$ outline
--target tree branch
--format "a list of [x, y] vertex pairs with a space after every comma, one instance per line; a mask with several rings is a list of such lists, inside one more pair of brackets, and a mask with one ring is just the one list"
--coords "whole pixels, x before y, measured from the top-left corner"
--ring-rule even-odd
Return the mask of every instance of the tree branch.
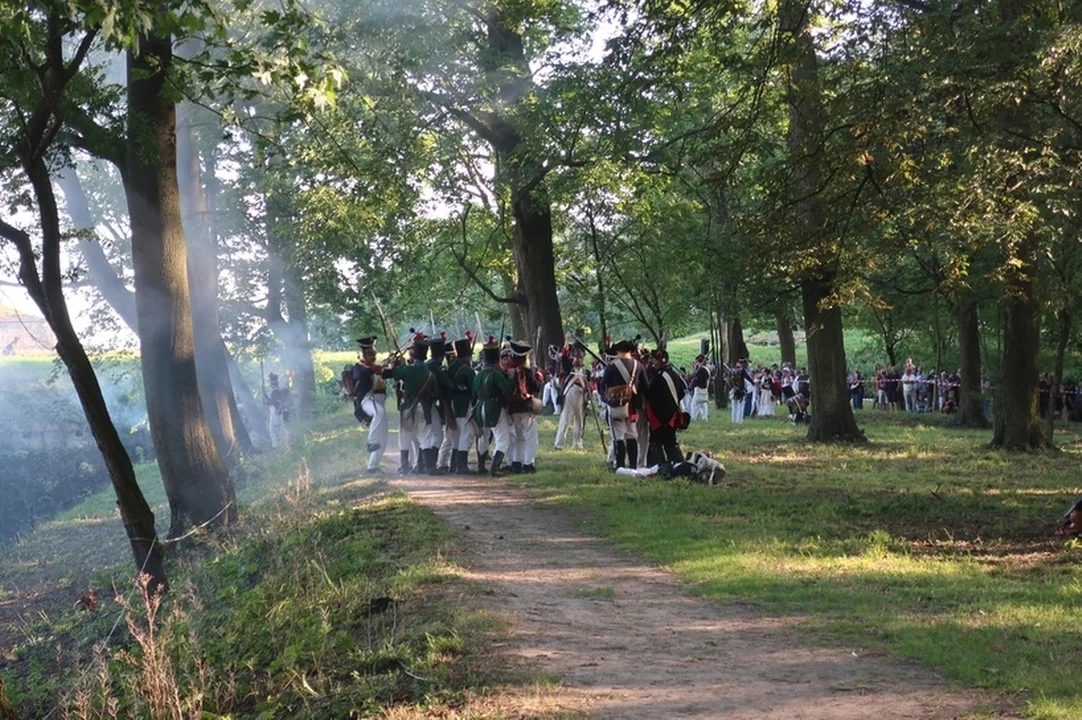
[[64, 70], [65, 82], [71, 80], [80, 68], [94, 41], [97, 35], [97, 29], [92, 29], [86, 33], [81, 41], [70, 64]]
[[420, 95], [427, 100], [443, 108], [448, 114], [464, 123], [478, 134], [487, 142], [495, 146], [499, 144], [503, 138], [498, 132], [467, 111], [457, 106], [453, 99], [443, 94], [429, 91], [420, 91]]
[[[450, 251], [457, 263], [478, 288], [484, 292], [495, 302], [503, 304], [515, 304], [525, 306], [520, 291], [508, 297], [500, 297], [486, 284], [481, 279], [476, 272], [467, 265], [465, 254], [461, 256], [451, 246]], [[464, 248], [468, 246], [468, 233], [467, 224], [470, 208], [467, 204], [460, 220]]]
[[20, 257], [20, 268], [18, 274], [19, 280], [40, 308], [47, 307], [46, 294], [36, 267], [36, 259], [30, 237], [27, 233], [9, 224], [3, 220], [0, 220], [0, 236], [9, 241], [16, 247]]

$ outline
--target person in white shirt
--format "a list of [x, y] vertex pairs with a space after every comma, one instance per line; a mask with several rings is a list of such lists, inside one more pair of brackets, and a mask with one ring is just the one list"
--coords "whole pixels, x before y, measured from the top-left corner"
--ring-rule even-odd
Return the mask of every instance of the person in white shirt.
[[734, 368], [729, 372], [729, 393], [731, 408], [731, 423], [738, 424], [743, 422], [745, 415], [746, 398], [749, 393], [753, 393], [755, 387], [742, 364], [738, 362]]
[[774, 408], [775, 402], [774, 394], [773, 377], [769, 370], [764, 370], [760, 376], [759, 382], [758, 405], [758, 416], [763, 417], [769, 416], [773, 417], [775, 414]]
[[703, 355], [698, 355], [695, 360], [691, 382], [692, 393], [692, 409], [691, 414], [693, 420], [707, 420], [709, 415], [709, 392], [710, 372]]
[[558, 429], [555, 438], [554, 449], [559, 450], [563, 448], [569, 426], [572, 431], [572, 444], [575, 449], [582, 449], [583, 443], [585, 409], [587, 401], [589, 384], [583, 364], [583, 358], [581, 354], [573, 356], [573, 365], [571, 373], [564, 378], [563, 391], [563, 402]]
[[917, 376], [914, 367], [908, 364], [901, 379], [906, 412], [917, 412]]
[[552, 375], [544, 385], [543, 394], [543, 406], [547, 407], [551, 404], [554, 414], [560, 415], [561, 411], [559, 397], [558, 380], [556, 376]]

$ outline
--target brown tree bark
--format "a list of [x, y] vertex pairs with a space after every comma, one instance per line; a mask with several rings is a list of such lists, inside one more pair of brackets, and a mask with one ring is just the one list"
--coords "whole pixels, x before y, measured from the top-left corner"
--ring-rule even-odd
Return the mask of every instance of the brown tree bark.
[[847, 365], [845, 356], [841, 309], [835, 306], [824, 307], [824, 302], [833, 290], [832, 279], [817, 281], [805, 281], [802, 285], [802, 295], [808, 356], [808, 369], [811, 382], [811, 404], [812, 418], [807, 437], [810, 442], [862, 442], [865, 438], [856, 422], [846, 381]]
[[19, 278], [49, 324], [57, 340], [56, 349], [69, 373], [92, 434], [105, 463], [115, 495], [136, 568], [150, 577], [149, 588], [164, 591], [168, 586], [164, 565], [164, 549], [156, 534], [154, 515], [138, 484], [131, 461], [110, 416], [97, 377], [71, 322], [62, 287], [61, 262], [61, 238], [58, 208], [45, 161], [37, 153], [27, 152], [22, 162], [38, 203], [43, 234], [42, 275], [38, 275], [33, 247], [28, 235], [0, 220], [0, 234], [17, 246], [20, 258]]
[[70, 62], [64, 59], [64, 40], [58, 15], [50, 11], [47, 24], [49, 31], [44, 63], [37, 68], [40, 94], [36, 109], [21, 124], [22, 135], [16, 138], [15, 149], [20, 164], [30, 182], [38, 205], [42, 232], [42, 271], [39, 275], [33, 246], [29, 235], [0, 220], [0, 235], [15, 245], [20, 258], [19, 279], [49, 324], [57, 339], [56, 349], [68, 370], [93, 436], [105, 463], [117, 498], [117, 503], [137, 568], [149, 577], [148, 589], [163, 591], [167, 588], [163, 547], [157, 538], [154, 516], [137, 483], [133, 467], [110, 416], [93, 368], [72, 325], [63, 292], [59, 212], [45, 157], [61, 125], [58, 112], [67, 84], [76, 76], [96, 37], [96, 31], [87, 32], [76, 46]]
[[749, 354], [748, 348], [745, 341], [741, 322], [739, 316], [733, 315], [727, 324], [726, 350], [727, 356], [727, 362], [730, 367], [735, 366], [736, 363], [748, 358]]
[[794, 366], [796, 365], [796, 349], [792, 315], [786, 302], [779, 302], [776, 306], [775, 311], [776, 325], [779, 342], [781, 358], [782, 363], [789, 363]]
[[724, 340], [725, 326], [722, 305], [719, 299], [715, 297], [716, 313], [711, 313], [711, 335], [713, 346], [711, 350], [711, 358], [715, 366], [715, 371], [712, 379], [715, 407], [719, 409], [727, 408], [729, 403], [727, 388], [727, 377], [724, 369], [721, 365], [721, 361], [725, 358], [725, 344]]
[[436, 95], [429, 95], [433, 100], [447, 108], [450, 114], [460, 120], [493, 148], [496, 163], [496, 184], [507, 191], [514, 227], [512, 245], [519, 285], [525, 297], [523, 317], [528, 342], [533, 343], [537, 329], [541, 327], [541, 347], [563, 344], [563, 329], [556, 282], [551, 203], [547, 190], [546, 175], [552, 168], [551, 158], [542, 160], [528, 147], [516, 123], [520, 107], [529, 100], [534, 88], [520, 30], [515, 20], [499, 7], [494, 7], [482, 18], [487, 32], [487, 51], [482, 60], [482, 67], [497, 80], [489, 104], [500, 109], [482, 114], [473, 114]]
[[164, 86], [173, 59], [170, 37], [151, 34], [142, 37], [138, 52], [128, 51], [128, 140], [125, 185], [131, 223], [136, 300], [143, 375], [151, 432], [171, 511], [171, 534], [181, 534], [190, 524], [214, 526], [231, 523], [236, 517], [235, 495], [229, 476], [209, 429], [198, 389], [187, 270], [187, 255], [177, 183], [175, 106]]
[[[788, 154], [798, 200], [795, 204], [798, 232], [810, 243], [828, 233], [820, 197], [822, 177], [819, 157], [825, 136], [817, 58], [810, 23], [811, 6], [803, 0], [783, 0], [779, 8], [779, 28], [786, 44], [788, 79], [786, 91], [789, 108], [789, 126], [787, 132]], [[851, 441], [860, 442], [867, 440], [856, 424], [846, 382], [847, 370], [840, 308], [832, 304], [835, 276], [832, 255], [819, 258], [818, 266], [806, 271], [801, 287], [812, 399], [812, 417], [807, 436], [811, 442]]]
[[195, 362], [201, 400], [211, 433], [220, 454], [230, 467], [239, 459], [239, 453], [250, 450], [250, 439], [243, 447], [238, 436], [239, 418], [233, 415], [234, 399], [225, 357], [226, 349], [221, 336], [218, 301], [218, 275], [216, 242], [212, 231], [208, 201], [202, 182], [203, 175], [198, 150], [198, 136], [193, 125], [191, 106], [179, 111], [177, 130], [177, 172], [185, 237], [188, 249], [188, 280], [190, 289], [192, 322], [195, 346]]
[[1035, 450], [1049, 447], [1050, 443], [1041, 425], [1039, 411], [1039, 351], [1040, 343], [1038, 323], [1040, 309], [1037, 291], [1036, 244], [1033, 238], [1023, 240], [1018, 250], [1020, 266], [1011, 268], [1007, 278], [1007, 296], [1003, 304], [1004, 316], [1003, 365], [998, 389], [1001, 401], [996, 410], [992, 446], [1010, 450]]
[[512, 183], [511, 196], [512, 211], [516, 221], [514, 254], [518, 271], [527, 299], [525, 311], [526, 328], [530, 335], [527, 340], [533, 343], [537, 328], [541, 329], [541, 349], [553, 344], [559, 346], [563, 340], [563, 329], [556, 284], [552, 221], [550, 203], [542, 182], [532, 189], [520, 182]]
[[[138, 328], [134, 294], [118, 275], [98, 242], [80, 239], [77, 246], [86, 262], [91, 279], [104, 299], [134, 334], [138, 337]], [[235, 364], [223, 342], [227, 366], [232, 385], [232, 391], [229, 396], [232, 416], [235, 420], [234, 425], [238, 445], [244, 453], [256, 444], [253, 432], [262, 446], [269, 446], [270, 438], [257, 403], [246, 384], [238, 368], [234, 371], [230, 364]], [[79, 230], [90, 230], [97, 226], [90, 211], [85, 193], [77, 174], [72, 168], [55, 177], [64, 195], [67, 211], [75, 228]], [[253, 412], [241, 415], [236, 397], [238, 393], [242, 395], [246, 406], [252, 408]], [[215, 214], [211, 203], [217, 192], [207, 190], [209, 213]]]
[[[1040, 338], [1039, 327], [1040, 307], [1038, 293], [1038, 249], [1036, 237], [1028, 235], [1019, 244], [1013, 254], [1008, 246], [1004, 248], [1005, 279], [1006, 291], [1003, 303], [1003, 365], [997, 392], [999, 401], [995, 413], [992, 446], [1010, 450], [1036, 450], [1050, 447], [1051, 443], [1042, 426], [1039, 411], [1039, 356]], [[1035, 143], [1024, 139], [1035, 136], [1030, 106], [1015, 102], [1013, 98], [1004, 100], [999, 113], [998, 124], [1003, 145], [1024, 157], [1036, 158], [1043, 152]], [[998, 7], [1003, 28], [1016, 34], [1017, 39], [1036, 31], [1028, 16], [1035, 10], [1029, 3], [1001, 2]]]
[[975, 298], [968, 297], [960, 299], [956, 313], [958, 326], [961, 363], [961, 382], [959, 404], [955, 417], [955, 422], [963, 427], [988, 428], [989, 422], [984, 412], [981, 394], [981, 366], [978, 305]]
[[1058, 393], [1063, 380], [1064, 365], [1066, 349], [1069, 341], [1073, 324], [1073, 316], [1070, 308], [1062, 308], [1056, 313], [1059, 324], [1056, 354], [1054, 364], [1052, 387], [1049, 412], [1045, 422], [1045, 434], [1050, 444], [1054, 446], [1055, 410], [1056, 394]]

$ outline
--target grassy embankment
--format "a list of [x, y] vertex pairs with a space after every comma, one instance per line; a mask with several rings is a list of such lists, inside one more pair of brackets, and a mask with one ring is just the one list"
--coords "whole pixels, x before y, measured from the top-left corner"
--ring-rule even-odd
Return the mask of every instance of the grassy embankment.
[[[24, 612], [0, 613], [0, 676], [22, 717], [42, 717], [63, 698], [71, 717], [107, 717], [112, 701], [122, 717], [206, 717], [316, 718], [385, 716], [402, 719], [461, 710], [464, 717], [564, 717], [549, 701], [538, 679], [510, 667], [490, 646], [503, 630], [477, 609], [477, 589], [458, 578], [452, 537], [439, 521], [378, 481], [358, 480], [360, 430], [345, 413], [318, 422], [290, 454], [254, 461], [241, 495], [241, 523], [225, 537], [204, 537], [200, 547], [179, 552], [171, 561], [172, 592], [160, 612], [154, 641], [140, 640], [138, 628], [146, 628], [147, 609], [134, 602], [129, 615], [136, 631], [121, 623], [108, 648], [98, 651], [119, 613], [112, 586], [129, 599], [134, 597], [122, 532], [108, 492], [99, 494], [0, 553], [1, 603]], [[154, 467], [140, 467], [140, 480], [162, 523], [168, 518], [163, 495]], [[95, 612], [75, 611], [71, 604], [88, 585], [99, 589], [100, 606]]]
[[[682, 482], [636, 481], [616, 477], [604, 468], [592, 418], [586, 431], [588, 453], [542, 451], [538, 473], [526, 481], [545, 495], [585, 513], [598, 531], [652, 561], [669, 566], [700, 595], [714, 600], [752, 602], [767, 612], [807, 616], [802, 625], [813, 641], [886, 650], [926, 662], [958, 685], [988, 688], [1010, 695], [1031, 718], [1082, 718], [1082, 636], [1082, 544], [1047, 537], [1066, 504], [1079, 490], [1078, 470], [1082, 449], [1077, 427], [1056, 436], [1064, 451], [1055, 455], [1019, 456], [984, 450], [991, 433], [953, 429], [942, 418], [889, 415], [866, 409], [857, 415], [871, 441], [866, 447], [809, 445], [783, 418], [751, 419], [736, 428], [722, 411], [680, 436], [685, 449], [706, 448], [719, 454], [730, 473], [724, 487], [692, 486]], [[543, 419], [542, 448], [551, 447], [555, 419]]]

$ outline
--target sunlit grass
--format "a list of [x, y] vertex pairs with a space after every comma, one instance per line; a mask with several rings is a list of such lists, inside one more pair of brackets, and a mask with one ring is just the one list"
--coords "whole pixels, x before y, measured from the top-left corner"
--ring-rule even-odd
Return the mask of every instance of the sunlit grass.
[[[574, 717], [548, 705], [522, 714], [523, 698], [531, 692], [537, 678], [507, 667], [486, 644], [505, 631], [473, 598], [478, 589], [463, 581], [451, 555], [453, 536], [440, 521], [377, 479], [359, 477], [363, 458], [356, 421], [345, 412], [297, 428], [292, 451], [252, 459], [238, 493], [242, 504], [240, 522], [227, 533], [200, 539], [204, 547], [170, 553], [169, 569], [173, 588], [158, 634], [174, 661], [180, 695], [202, 696], [208, 717], [442, 717], [456, 710], [477, 718]], [[12, 597], [30, 600], [24, 584], [32, 582], [59, 601], [37, 606], [21, 624], [14, 648], [0, 644], [0, 673], [16, 706], [30, 717], [46, 714], [73, 683], [95, 642], [105, 637], [116, 614], [111, 587], [127, 592], [132, 571], [111, 495], [107, 490], [38, 530], [0, 555], [0, 575], [13, 586]], [[114, 685], [91, 686], [90, 691], [116, 697], [124, 708], [140, 708], [139, 653], [122, 627], [109, 649]], [[100, 571], [90, 582], [100, 589], [105, 611], [89, 616], [70, 607], [94, 570]], [[140, 468], [140, 480], [153, 503], [165, 499], [153, 467]], [[507, 689], [507, 700], [493, 708], [490, 697]]]
[[[855, 648], [883, 649], [927, 662], [956, 684], [995, 689], [1019, 698], [1031, 718], [1082, 718], [1082, 568], [1082, 544], [1048, 537], [1065, 505], [1079, 490], [1078, 469], [1082, 456], [1074, 426], [1056, 435], [1063, 452], [1043, 455], [1009, 455], [985, 449], [990, 433], [955, 429], [939, 416], [884, 415], [867, 409], [857, 414], [871, 441], [867, 446], [816, 446], [803, 442], [803, 432], [779, 419], [751, 419], [735, 427], [720, 413], [680, 435], [685, 450], [704, 448], [718, 453], [729, 471], [724, 487], [712, 488], [683, 483], [620, 478], [605, 470], [595, 424], [587, 426], [588, 455], [543, 451], [538, 473], [525, 481], [550, 501], [565, 503], [591, 518], [596, 529], [626, 548], [669, 567], [703, 598], [757, 604], [764, 612], [805, 616], [802, 626], [810, 639]], [[542, 420], [542, 448], [551, 447], [554, 419]]]

